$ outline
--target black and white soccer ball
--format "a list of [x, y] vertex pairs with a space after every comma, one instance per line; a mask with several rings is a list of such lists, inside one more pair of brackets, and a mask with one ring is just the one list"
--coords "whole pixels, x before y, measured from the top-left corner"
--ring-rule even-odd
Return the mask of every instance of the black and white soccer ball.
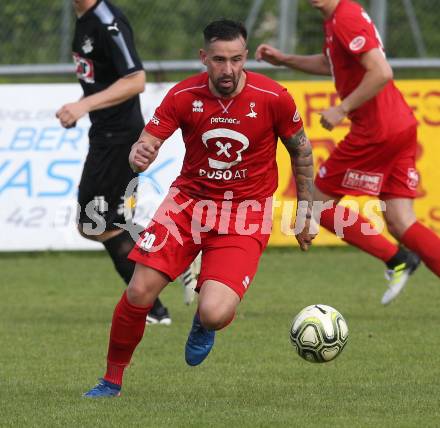
[[321, 363], [330, 361], [337, 357], [345, 346], [348, 338], [348, 327], [346, 322], [342, 315], [335, 309], [327, 305], [319, 304], [315, 304], [307, 307], [300, 311], [293, 320], [290, 329], [290, 339], [299, 356], [310, 362]]

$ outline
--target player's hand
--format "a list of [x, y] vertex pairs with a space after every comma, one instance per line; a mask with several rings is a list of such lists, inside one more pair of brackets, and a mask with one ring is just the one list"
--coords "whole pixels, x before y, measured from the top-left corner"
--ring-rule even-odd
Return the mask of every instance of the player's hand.
[[333, 106], [319, 113], [321, 116], [320, 122], [322, 126], [326, 129], [330, 131], [339, 124], [345, 119], [346, 115], [341, 106], [342, 105]]
[[61, 125], [65, 128], [70, 128], [76, 126], [77, 119], [78, 120], [88, 112], [83, 103], [81, 101], [77, 102], [71, 103], [63, 105], [56, 113], [56, 116], [59, 120]]
[[129, 156], [129, 163], [131, 167], [134, 172], [139, 173], [144, 172], [156, 158], [161, 144], [158, 142], [143, 141], [141, 137], [132, 147]]
[[315, 233], [317, 229], [316, 224], [312, 218], [306, 218], [305, 221], [304, 226], [300, 232], [295, 235], [298, 242], [302, 251], [307, 251], [312, 244], [313, 239], [316, 237], [317, 233]]
[[271, 64], [278, 66], [283, 64], [284, 54], [279, 50], [269, 45], [265, 44], [262, 44], [257, 47], [255, 54], [255, 57], [257, 61], [263, 60]]

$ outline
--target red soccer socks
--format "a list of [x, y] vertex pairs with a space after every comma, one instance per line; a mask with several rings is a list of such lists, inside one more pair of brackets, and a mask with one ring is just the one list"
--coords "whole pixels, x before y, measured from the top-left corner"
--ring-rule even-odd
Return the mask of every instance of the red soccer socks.
[[430, 229], [418, 222], [416, 222], [408, 228], [402, 236], [401, 241], [405, 246], [418, 254], [429, 269], [438, 276], [440, 276], [440, 238]]
[[[357, 247], [373, 256], [387, 262], [398, 253], [398, 247], [385, 238], [382, 234], [373, 234], [374, 228], [368, 220], [350, 209], [339, 205], [322, 211], [320, 223], [324, 228], [339, 236], [346, 242]], [[342, 231], [343, 237], [341, 236]]]
[[124, 370], [129, 363], [136, 347], [142, 338], [145, 328], [146, 317], [152, 306], [144, 307], [135, 306], [130, 303], [127, 298], [125, 291], [116, 307], [113, 315], [107, 359], [107, 370], [104, 379], [112, 383], [121, 385]]

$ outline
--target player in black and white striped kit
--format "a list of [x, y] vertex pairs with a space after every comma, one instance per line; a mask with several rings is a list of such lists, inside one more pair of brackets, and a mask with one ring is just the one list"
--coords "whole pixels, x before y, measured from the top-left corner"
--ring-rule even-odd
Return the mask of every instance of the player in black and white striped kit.
[[[102, 242], [113, 261], [115, 268], [127, 285], [134, 270], [134, 263], [126, 258], [134, 244], [129, 232], [120, 228], [116, 224], [125, 224], [124, 211], [124, 204], [131, 203], [124, 198], [127, 186], [136, 175], [130, 168], [127, 160], [132, 144], [136, 142], [144, 126], [140, 105], [139, 94], [145, 90], [145, 74], [134, 44], [133, 32], [127, 19], [119, 9], [106, 0], [72, 0], [77, 17], [72, 47], [77, 76], [82, 87], [84, 94], [80, 100], [66, 104], [59, 109], [56, 115], [63, 127], [68, 128], [75, 126], [78, 119], [88, 113], [92, 124], [89, 133], [90, 145], [79, 186], [78, 201], [80, 208], [78, 228], [83, 237]], [[150, 323], [171, 324], [171, 317], [158, 298], [148, 319]], [[101, 221], [102, 232], [90, 234], [90, 227], [100, 226], [98, 216], [106, 221]], [[196, 281], [192, 279], [187, 284], [191, 286]]]

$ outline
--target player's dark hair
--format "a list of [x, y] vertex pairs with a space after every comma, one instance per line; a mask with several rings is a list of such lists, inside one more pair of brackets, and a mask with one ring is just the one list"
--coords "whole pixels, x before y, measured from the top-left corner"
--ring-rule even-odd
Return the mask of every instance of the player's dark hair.
[[211, 43], [217, 40], [227, 41], [231, 41], [236, 39], [241, 36], [246, 42], [247, 38], [247, 31], [242, 23], [226, 19], [221, 19], [212, 22], [206, 26], [203, 32], [204, 36], [205, 44]]

